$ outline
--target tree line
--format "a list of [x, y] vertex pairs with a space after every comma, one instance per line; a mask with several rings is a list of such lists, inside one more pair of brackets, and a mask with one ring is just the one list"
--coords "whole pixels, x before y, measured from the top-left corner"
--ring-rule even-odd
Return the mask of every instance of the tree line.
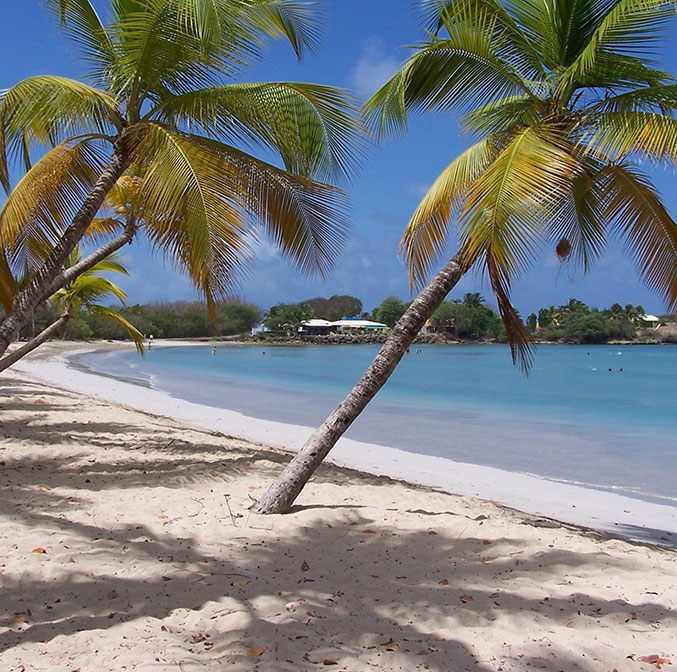
[[[543, 307], [536, 313], [531, 313], [527, 319], [527, 329], [539, 339], [550, 341], [561, 341], [571, 343], [604, 343], [613, 339], [634, 340], [646, 337], [642, 331], [647, 325], [643, 319], [646, 313], [641, 305], [626, 304], [625, 306], [615, 303], [606, 309], [591, 308], [582, 301], [572, 298], [568, 303], [557, 307], [553, 306]], [[666, 322], [671, 319], [669, 315], [663, 316]]]
[[[202, 301], [143, 304], [122, 307], [116, 312], [145, 336], [152, 335], [156, 338], [185, 338], [214, 337], [249, 334], [254, 326], [260, 323], [263, 311], [258, 307], [239, 298], [228, 302], [218, 302], [215, 307], [215, 321], [209, 317], [206, 304]], [[122, 326], [104, 318], [100, 314], [83, 312], [72, 318], [60, 335], [65, 338], [76, 340], [98, 339], [119, 340], [128, 338], [128, 333]], [[21, 337], [27, 340], [58, 319], [58, 308], [51, 303], [46, 303], [37, 308], [30, 321], [21, 331]]]

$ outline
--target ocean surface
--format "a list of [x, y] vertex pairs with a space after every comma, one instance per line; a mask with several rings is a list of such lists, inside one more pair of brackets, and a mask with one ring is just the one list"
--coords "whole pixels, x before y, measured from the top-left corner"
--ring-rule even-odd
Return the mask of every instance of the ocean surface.
[[[531, 374], [527, 377], [512, 365], [507, 346], [437, 346], [412, 347], [389, 381], [346, 434], [354, 439], [400, 448], [407, 451], [531, 474], [548, 479], [578, 484], [677, 507], [677, 346], [539, 346]], [[144, 359], [131, 352], [90, 353], [76, 358], [75, 363], [97, 373], [120, 377], [193, 402], [238, 411], [248, 416], [317, 427], [355, 384], [379, 349], [375, 346], [227, 346], [219, 346], [213, 356], [209, 346], [154, 348]]]

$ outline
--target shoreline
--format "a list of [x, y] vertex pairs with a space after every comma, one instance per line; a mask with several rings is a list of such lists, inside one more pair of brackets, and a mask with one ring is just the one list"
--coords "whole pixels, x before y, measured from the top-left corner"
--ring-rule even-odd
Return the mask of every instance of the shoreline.
[[[456, 495], [474, 497], [535, 516], [601, 532], [618, 537], [677, 549], [677, 508], [530, 475], [407, 452], [399, 449], [342, 438], [325, 461], [344, 467]], [[96, 343], [85, 347], [79, 343], [45, 345], [33, 358], [21, 360], [13, 369], [58, 387], [162, 417], [168, 417], [191, 426], [293, 452], [303, 444], [313, 428], [254, 418], [232, 411], [189, 402], [126, 380], [86, 371], [69, 362], [70, 357], [87, 352], [131, 347], [125, 344]], [[153, 347], [187, 347], [207, 344], [184, 341], [158, 341]]]

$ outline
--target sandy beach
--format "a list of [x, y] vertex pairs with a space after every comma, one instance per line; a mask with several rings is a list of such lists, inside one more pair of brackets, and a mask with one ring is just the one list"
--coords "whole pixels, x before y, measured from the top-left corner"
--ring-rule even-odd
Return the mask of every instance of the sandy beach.
[[[0, 475], [2, 479], [0, 530], [0, 671], [69, 670], [342, 670], [346, 672], [410, 670], [506, 672], [529, 669], [598, 672], [655, 670], [677, 659], [676, 517], [674, 508], [466, 464], [443, 476], [436, 460], [347, 441], [304, 491], [291, 515], [259, 517], [249, 507], [278, 473], [307, 429], [260, 421], [174, 399], [161, 393], [66, 367], [58, 347], [0, 376]], [[454, 494], [436, 491], [413, 482], [441, 488]]]

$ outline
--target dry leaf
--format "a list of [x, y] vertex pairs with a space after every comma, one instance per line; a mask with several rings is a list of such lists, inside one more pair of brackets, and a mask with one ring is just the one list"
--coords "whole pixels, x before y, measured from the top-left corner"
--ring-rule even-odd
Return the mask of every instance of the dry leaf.
[[168, 517], [168, 516], [164, 514], [157, 515], [158, 519], [167, 519]]
[[301, 566], [301, 571], [305, 572], [309, 570], [311, 568], [305, 560], [304, 561]]
[[490, 545], [492, 542], [488, 540], [484, 540], [482, 543], [484, 544], [482, 545]]
[[328, 659], [324, 659], [326, 660], [323, 660], [323, 665], [329, 666], [332, 665], [337, 665], [338, 663], [336, 661]]
[[12, 624], [16, 625], [29, 622], [25, 615], [21, 614], [15, 614], [11, 620]]
[[32, 550], [32, 553], [42, 554], [46, 554], [47, 552], [44, 548], [38, 547], [37, 547]]
[[373, 530], [368, 528], [366, 528], [361, 532], [364, 534], [375, 534], [377, 533]]
[[465, 603], [474, 601], [473, 600], [473, 597], [467, 594], [465, 594], [460, 596], [461, 601]]
[[245, 586], [251, 581], [247, 580], [242, 579], [244, 580], [238, 580], [231, 583], [232, 586], [237, 587], [241, 587]]
[[249, 657], [256, 657], [260, 656], [267, 650], [267, 646], [263, 645], [262, 645], [251, 648], [248, 652], [247, 655]]
[[107, 593], [107, 598], [110, 600], [116, 599], [118, 597], [118, 593], [114, 590], [112, 590]]
[[439, 585], [448, 585], [449, 583], [448, 579], [444, 578], [439, 581]]
[[44, 492], [48, 492], [50, 489], [44, 485], [40, 487], [40, 491]]
[[663, 658], [658, 656], [659, 655], [653, 654], [655, 655], [643, 656], [637, 658], [638, 661], [656, 665], [657, 669], [661, 669], [663, 665], [671, 665], [671, 660], [667, 658]]

